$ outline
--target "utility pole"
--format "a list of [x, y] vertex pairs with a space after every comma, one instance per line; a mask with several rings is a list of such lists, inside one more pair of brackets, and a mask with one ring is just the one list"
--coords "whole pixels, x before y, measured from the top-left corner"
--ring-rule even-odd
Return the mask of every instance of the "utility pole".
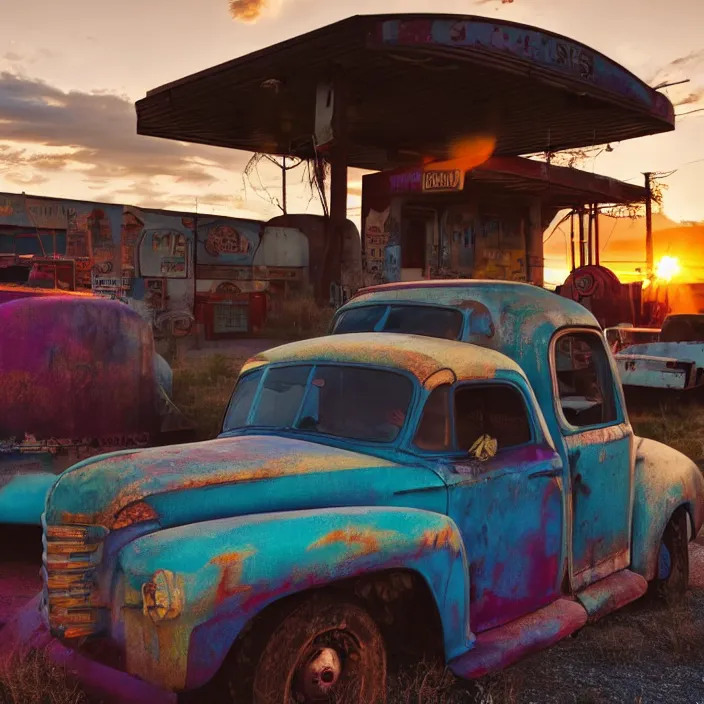
[[282, 207], [284, 217], [287, 215], [287, 176], [286, 155], [284, 155], [282, 159], [282, 198], [283, 202]]
[[653, 244], [652, 221], [652, 172], [644, 172], [646, 195], [645, 207], [646, 217], [646, 241], [645, 245], [646, 251], [646, 270], [647, 276], [651, 276], [654, 269], [654, 255]]

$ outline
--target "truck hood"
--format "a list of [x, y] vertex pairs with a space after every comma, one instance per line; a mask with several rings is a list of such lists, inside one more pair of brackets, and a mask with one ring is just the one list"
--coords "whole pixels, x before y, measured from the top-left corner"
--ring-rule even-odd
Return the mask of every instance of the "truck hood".
[[46, 507], [46, 524], [99, 524], [110, 530], [125, 525], [125, 513], [116, 525], [116, 518], [125, 508], [132, 517], [129, 522], [157, 521], [162, 528], [237, 515], [338, 506], [374, 505], [400, 505], [446, 511], [445, 483], [430, 467], [419, 465], [402, 465], [373, 456], [303, 440], [280, 436], [252, 435], [217, 439], [200, 443], [113, 453], [79, 463], [61, 475], [49, 496]]

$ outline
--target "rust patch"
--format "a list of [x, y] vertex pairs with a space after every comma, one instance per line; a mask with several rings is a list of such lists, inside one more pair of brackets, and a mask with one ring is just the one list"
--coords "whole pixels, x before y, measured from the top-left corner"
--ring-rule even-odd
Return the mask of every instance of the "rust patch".
[[433, 530], [426, 530], [421, 539], [421, 546], [425, 549], [438, 549], [451, 548], [454, 553], [458, 553], [461, 548], [460, 538], [457, 531], [453, 530], [451, 526], [447, 525], [439, 531]]
[[243, 594], [247, 594], [253, 590], [251, 585], [242, 584], [242, 575], [245, 560], [255, 553], [254, 549], [253, 550], [237, 551], [220, 555], [212, 559], [210, 563], [218, 566], [221, 570], [221, 576], [216, 589], [216, 604], [219, 605], [225, 600], [234, 596]]
[[62, 512], [60, 519], [60, 523], [68, 525], [91, 525], [95, 523], [95, 519], [96, 517], [90, 514], [80, 513]]
[[352, 551], [359, 555], [368, 555], [380, 551], [381, 547], [380, 542], [384, 539], [397, 535], [392, 531], [377, 531], [370, 529], [363, 529], [349, 528], [347, 529], [337, 529], [330, 532], [309, 546], [309, 550], [320, 548], [336, 544], [344, 544], [350, 547]]

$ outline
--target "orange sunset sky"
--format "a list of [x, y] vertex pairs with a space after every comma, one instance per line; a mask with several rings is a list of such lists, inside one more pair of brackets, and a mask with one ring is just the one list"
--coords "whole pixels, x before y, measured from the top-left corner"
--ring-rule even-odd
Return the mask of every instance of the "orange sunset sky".
[[[665, 4], [628, 0], [356, 0], [234, 0], [232, 13], [228, 0], [123, 0], [111, 3], [92, 0], [6, 0], [0, 25], [0, 190], [113, 202], [265, 218], [278, 214], [275, 206], [243, 180], [242, 172], [250, 154], [137, 136], [133, 103], [153, 87], [356, 13], [432, 11], [481, 15], [531, 24], [581, 40], [627, 67], [652, 85], [689, 78], [691, 83], [666, 90], [680, 116], [676, 132], [617, 144], [614, 151], [590, 160], [581, 167], [640, 184], [642, 171], [674, 172], [667, 180], [663, 215], [656, 218], [656, 255], [679, 250], [689, 259], [702, 248], [702, 230], [678, 222], [704, 220], [704, 112], [691, 112], [704, 107], [703, 0], [671, 0]], [[642, 223], [604, 221], [602, 226], [603, 260], [618, 273], [631, 272], [644, 260]], [[546, 280], [564, 279], [566, 238], [559, 230], [546, 241]], [[289, 210], [317, 212], [303, 184], [291, 183]], [[350, 173], [349, 216], [359, 222], [361, 173]], [[280, 179], [275, 168], [262, 168], [262, 181], [275, 195]], [[692, 261], [687, 276], [704, 279], [704, 256], [701, 270]]]

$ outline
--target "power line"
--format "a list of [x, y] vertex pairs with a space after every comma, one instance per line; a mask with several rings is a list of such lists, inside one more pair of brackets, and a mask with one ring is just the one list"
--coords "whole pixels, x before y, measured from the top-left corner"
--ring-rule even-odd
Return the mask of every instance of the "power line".
[[698, 113], [704, 112], [704, 108], [700, 108], [692, 110], [683, 113], [679, 113], [674, 116], [678, 117], [682, 117]]

